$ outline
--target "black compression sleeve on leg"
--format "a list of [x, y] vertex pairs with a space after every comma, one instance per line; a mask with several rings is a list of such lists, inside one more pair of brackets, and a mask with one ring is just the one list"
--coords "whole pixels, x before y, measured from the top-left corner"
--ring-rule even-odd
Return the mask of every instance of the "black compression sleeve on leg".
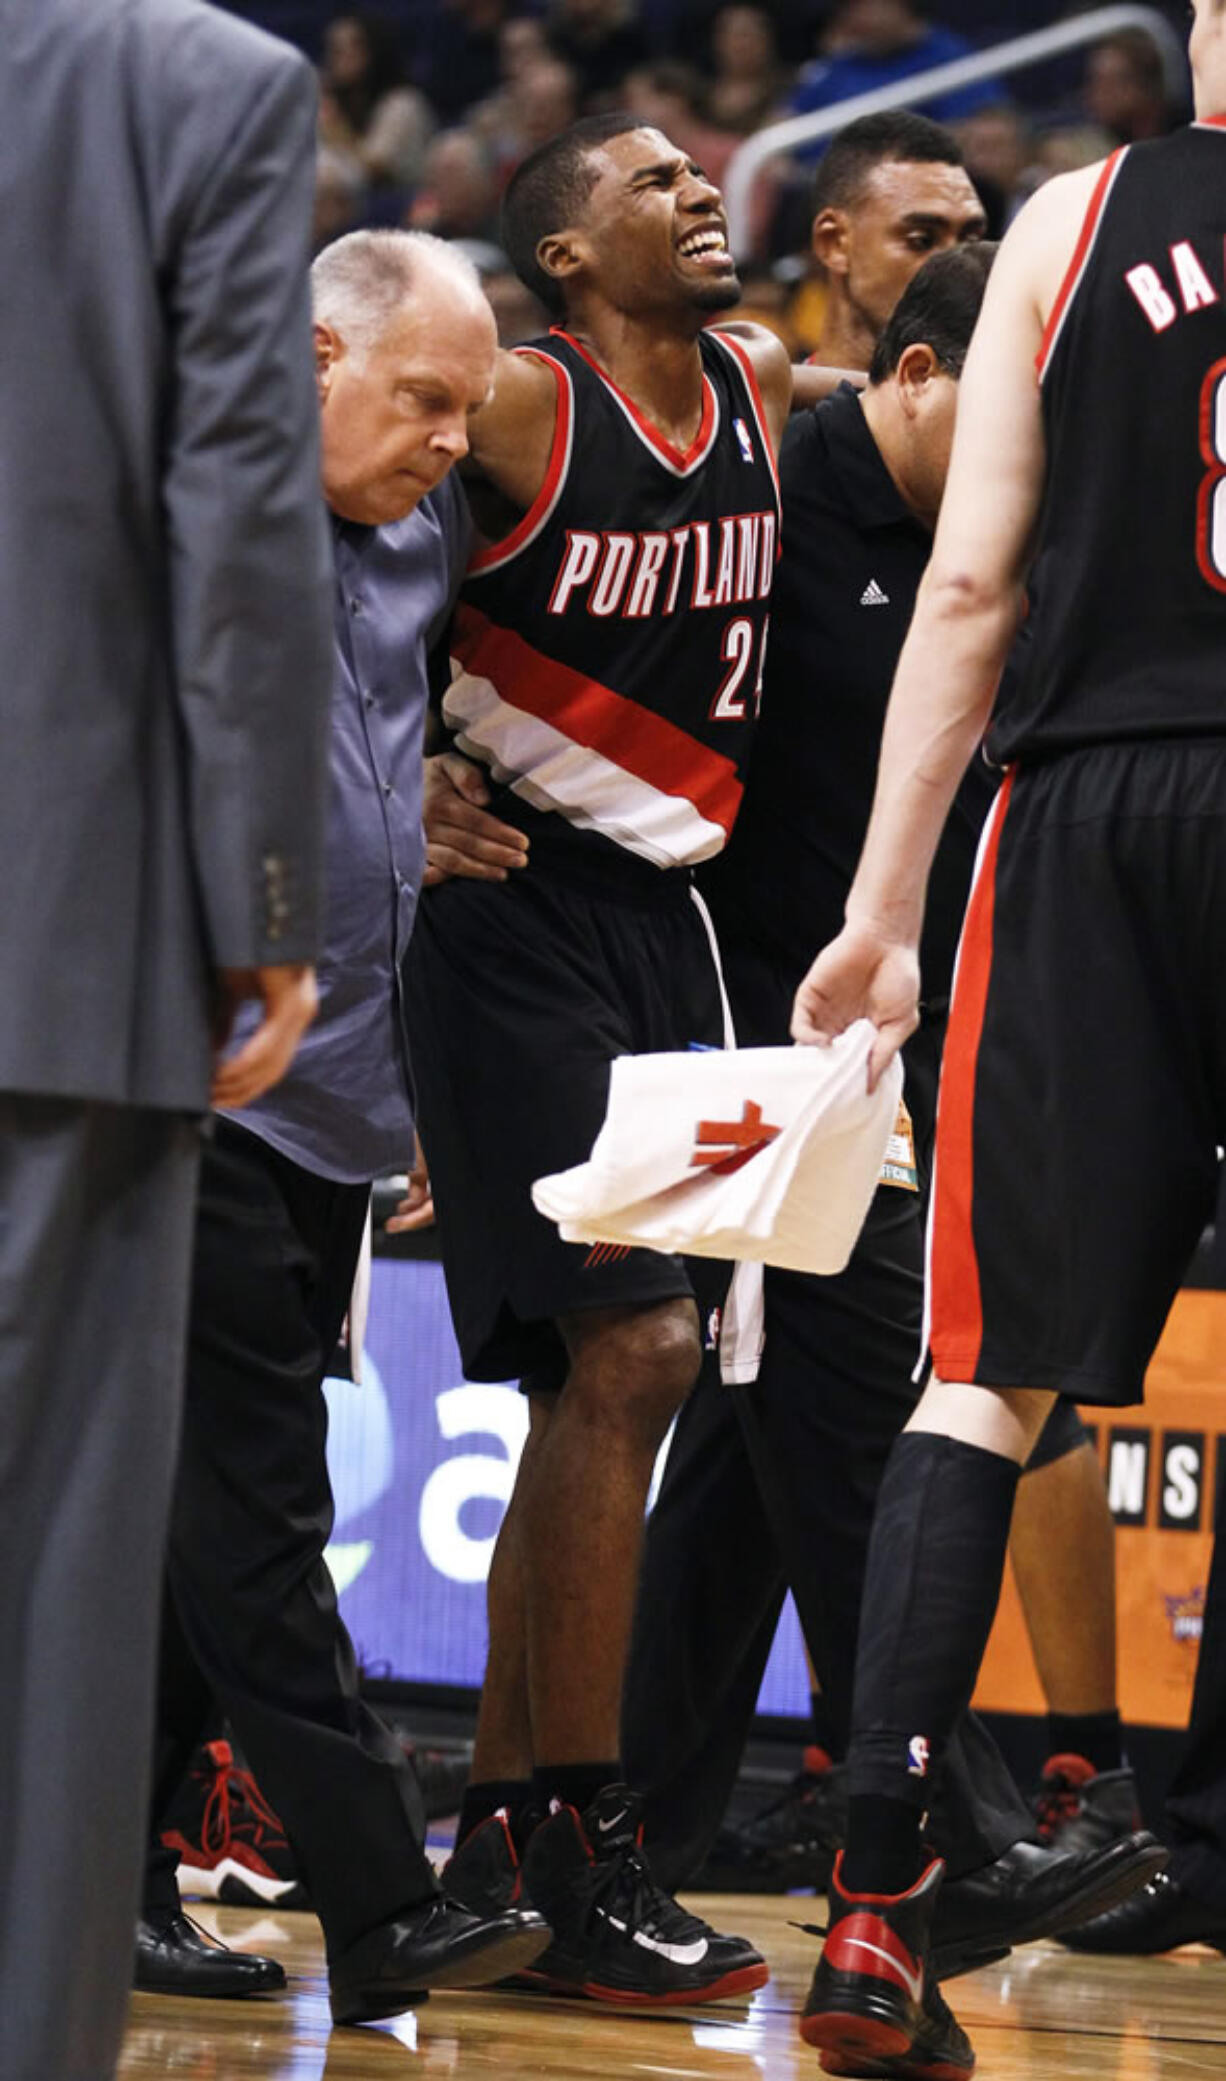
[[906, 1432], [893, 1447], [877, 1503], [862, 1607], [849, 1778], [852, 1796], [880, 1796], [909, 1803], [919, 1812], [930, 1805], [933, 1781], [957, 1716], [969, 1703], [998, 1602], [1019, 1470], [1014, 1461], [936, 1433]]
[[470, 1782], [465, 1792], [455, 1838], [457, 1849], [476, 1828], [500, 1810], [506, 1811], [514, 1837], [521, 1816], [533, 1802], [534, 1790], [531, 1779], [508, 1779]]

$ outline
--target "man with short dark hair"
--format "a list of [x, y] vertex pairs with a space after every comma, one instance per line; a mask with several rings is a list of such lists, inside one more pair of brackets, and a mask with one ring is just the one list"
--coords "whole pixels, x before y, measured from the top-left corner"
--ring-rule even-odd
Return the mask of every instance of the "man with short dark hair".
[[414, 1062], [454, 1317], [466, 1371], [477, 1379], [525, 1378], [533, 1422], [490, 1575], [490, 1647], [473, 1774], [448, 1883], [472, 1900], [510, 1885], [535, 1812], [551, 1813], [527, 1843], [524, 1878], [555, 1932], [536, 1981], [638, 2004], [708, 1999], [762, 1985], [767, 1969], [754, 1948], [687, 1915], [656, 1883], [639, 1845], [638, 1798], [621, 1780], [619, 1713], [646, 1498], [657, 1448], [700, 1368], [702, 1336], [693, 1278], [679, 1259], [641, 1250], [609, 1254], [566, 1244], [531, 1205], [531, 1181], [587, 1157], [605, 1109], [610, 1060], [619, 1053], [723, 1040], [717, 969], [691, 886], [693, 865], [720, 849], [735, 818], [755, 713], [779, 523], [773, 457], [791, 395], [791, 372], [777, 340], [755, 327], [706, 329], [740, 298], [718, 190], [661, 133], [625, 117], [580, 124], [523, 163], [507, 190], [502, 241], [521, 275], [561, 322], [547, 337], [499, 360], [492, 402], [473, 423], [474, 510], [486, 536], [463, 589], [452, 648], [463, 668], [442, 703], [458, 745], [490, 768], [495, 813], [520, 836], [519, 866], [499, 887], [449, 881], [424, 901], [408, 966]]
[[984, 237], [986, 221], [983, 206], [965, 169], [961, 148], [951, 132], [922, 115], [902, 110], [860, 118], [835, 135], [816, 169], [810, 242], [825, 281], [826, 301], [814, 360], [836, 368], [867, 368], [882, 329], [917, 268], [931, 253]]

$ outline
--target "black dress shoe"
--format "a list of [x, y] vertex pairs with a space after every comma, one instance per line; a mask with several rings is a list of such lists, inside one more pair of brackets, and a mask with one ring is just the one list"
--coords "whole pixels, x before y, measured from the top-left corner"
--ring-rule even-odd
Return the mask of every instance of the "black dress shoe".
[[1141, 1830], [1096, 1849], [1066, 1853], [1019, 1841], [984, 1869], [944, 1884], [937, 1903], [932, 1936], [932, 1968], [938, 1980], [951, 1978], [1004, 1956], [1011, 1947], [1058, 1934], [1099, 1915], [1144, 1887], [1163, 1868], [1168, 1854], [1152, 1835]]
[[374, 1928], [329, 1965], [332, 2019], [338, 2024], [355, 2024], [393, 2016], [422, 1999], [429, 1989], [479, 1987], [522, 1970], [544, 1951], [550, 1940], [550, 1930], [541, 1915], [523, 1908], [484, 1914], [473, 1913], [441, 1894]]
[[282, 1966], [270, 1957], [233, 1951], [205, 1934], [182, 1913], [137, 1921], [133, 1986], [138, 1990], [176, 1996], [209, 1997], [238, 1997], [284, 1990], [287, 1981]]
[[1206, 1943], [1226, 1955], [1226, 1913], [1197, 1901], [1185, 1891], [1176, 1875], [1160, 1871], [1145, 1887], [1114, 1908], [1067, 1932], [1061, 1939], [1068, 1949], [1089, 1953], [1129, 1955], [1154, 1955], [1191, 1943]]

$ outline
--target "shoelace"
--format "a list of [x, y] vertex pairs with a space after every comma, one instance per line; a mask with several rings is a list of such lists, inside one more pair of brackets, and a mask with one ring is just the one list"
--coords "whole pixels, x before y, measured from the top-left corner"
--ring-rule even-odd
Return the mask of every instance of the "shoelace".
[[279, 1847], [285, 1844], [284, 1830], [279, 1818], [261, 1793], [251, 1772], [236, 1765], [227, 1743], [210, 1744], [215, 1773], [204, 1807], [201, 1825], [201, 1842], [210, 1852], [225, 1855], [234, 1836], [246, 1838], [258, 1849], [271, 1840]]
[[221, 1939], [205, 1928], [191, 1916], [181, 1911], [181, 1917], [209, 1948], [221, 1952], [228, 1953], [230, 1949]]
[[1037, 1831], [1042, 1841], [1050, 1840], [1058, 1831], [1061, 1825], [1077, 1818], [1082, 1808], [1080, 1787], [1062, 1775], [1054, 1774], [1049, 1778], [1045, 1777], [1041, 1783], [1035, 1804]]
[[230, 1947], [186, 1912], [181, 1904], [174, 1913], [163, 1918], [159, 1917], [151, 1922], [156, 1931], [159, 1943], [172, 1935], [179, 1923], [186, 1924], [208, 1948], [229, 1954]]
[[684, 1909], [656, 1880], [642, 1850], [637, 1845], [625, 1847], [612, 1857], [598, 1862], [586, 1906], [586, 1919], [595, 1938], [600, 1935], [600, 1916], [614, 1914], [630, 1930], [639, 1929], [664, 1941], [691, 1941], [709, 1932], [707, 1926]]

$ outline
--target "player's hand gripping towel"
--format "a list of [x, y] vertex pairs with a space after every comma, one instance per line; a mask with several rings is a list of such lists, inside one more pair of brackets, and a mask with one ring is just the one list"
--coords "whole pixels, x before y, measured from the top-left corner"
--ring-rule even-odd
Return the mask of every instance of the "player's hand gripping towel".
[[613, 1061], [606, 1118], [588, 1163], [535, 1181], [533, 1201], [567, 1241], [639, 1245], [662, 1251], [768, 1263], [810, 1273], [833, 1274], [845, 1267], [869, 1208], [898, 1109], [903, 1072], [896, 1056], [872, 1095], [867, 1092], [867, 1059], [874, 1035], [869, 1022], [860, 1020], [829, 1048], [785, 1047], [625, 1056]]

